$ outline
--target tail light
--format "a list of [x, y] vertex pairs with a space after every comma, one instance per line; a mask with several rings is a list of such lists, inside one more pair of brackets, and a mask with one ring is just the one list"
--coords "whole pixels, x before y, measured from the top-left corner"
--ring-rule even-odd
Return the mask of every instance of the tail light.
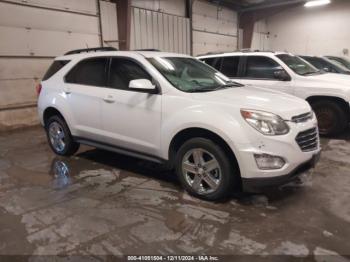
[[42, 88], [42, 86], [40, 83], [36, 85], [36, 90], [37, 96], [39, 96]]

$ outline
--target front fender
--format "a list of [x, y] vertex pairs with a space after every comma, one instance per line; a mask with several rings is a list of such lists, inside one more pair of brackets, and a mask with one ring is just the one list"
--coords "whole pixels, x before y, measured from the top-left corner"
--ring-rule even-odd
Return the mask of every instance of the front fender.
[[192, 107], [181, 110], [166, 118], [163, 123], [161, 133], [162, 134], [161, 141], [161, 154], [163, 159], [169, 159], [169, 149], [173, 138], [180, 132], [189, 128], [200, 128], [205, 129], [214, 133], [221, 137], [229, 146], [235, 155], [239, 163], [239, 156], [236, 143], [243, 143], [248, 140], [243, 130], [242, 125], [233, 115], [224, 110], [210, 109], [210, 107], [196, 106], [198, 107]]

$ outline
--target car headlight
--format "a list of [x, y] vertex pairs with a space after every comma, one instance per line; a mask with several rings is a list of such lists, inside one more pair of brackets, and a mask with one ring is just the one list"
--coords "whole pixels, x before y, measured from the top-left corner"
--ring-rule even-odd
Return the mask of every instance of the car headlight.
[[250, 110], [241, 109], [241, 114], [243, 118], [247, 121], [247, 123], [260, 132], [265, 135], [283, 135], [288, 133], [289, 132], [289, 128], [287, 124], [285, 122], [280, 116], [267, 112], [262, 111]]

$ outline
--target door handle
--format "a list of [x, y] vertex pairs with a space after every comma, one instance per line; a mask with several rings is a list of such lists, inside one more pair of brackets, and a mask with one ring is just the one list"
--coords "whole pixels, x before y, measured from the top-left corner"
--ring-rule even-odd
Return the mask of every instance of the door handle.
[[114, 103], [115, 101], [114, 97], [112, 96], [114, 95], [107, 95], [103, 100], [108, 103]]

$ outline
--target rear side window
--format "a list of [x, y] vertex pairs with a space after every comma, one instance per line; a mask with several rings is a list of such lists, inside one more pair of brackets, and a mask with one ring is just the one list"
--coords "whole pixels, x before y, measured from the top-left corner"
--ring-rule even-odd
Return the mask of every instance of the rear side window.
[[71, 61], [69, 60], [57, 60], [53, 62], [45, 74], [42, 80], [44, 81], [49, 79], [50, 78], [60, 70], [67, 64]]
[[221, 69], [220, 71], [225, 75], [229, 77], [236, 77], [238, 72], [239, 63], [240, 57], [238, 56], [228, 56], [222, 58]]
[[258, 56], [247, 56], [246, 59], [246, 67], [245, 74], [244, 74], [246, 78], [257, 79], [273, 79], [275, 80], [274, 72], [275, 72], [282, 69], [282, 67], [275, 61], [268, 57]]
[[106, 75], [108, 62], [108, 58], [93, 58], [91, 59], [84, 60], [80, 62], [67, 74], [65, 79], [67, 83], [71, 83], [78, 84], [96, 86], [102, 86], [100, 87], [106, 86]]

